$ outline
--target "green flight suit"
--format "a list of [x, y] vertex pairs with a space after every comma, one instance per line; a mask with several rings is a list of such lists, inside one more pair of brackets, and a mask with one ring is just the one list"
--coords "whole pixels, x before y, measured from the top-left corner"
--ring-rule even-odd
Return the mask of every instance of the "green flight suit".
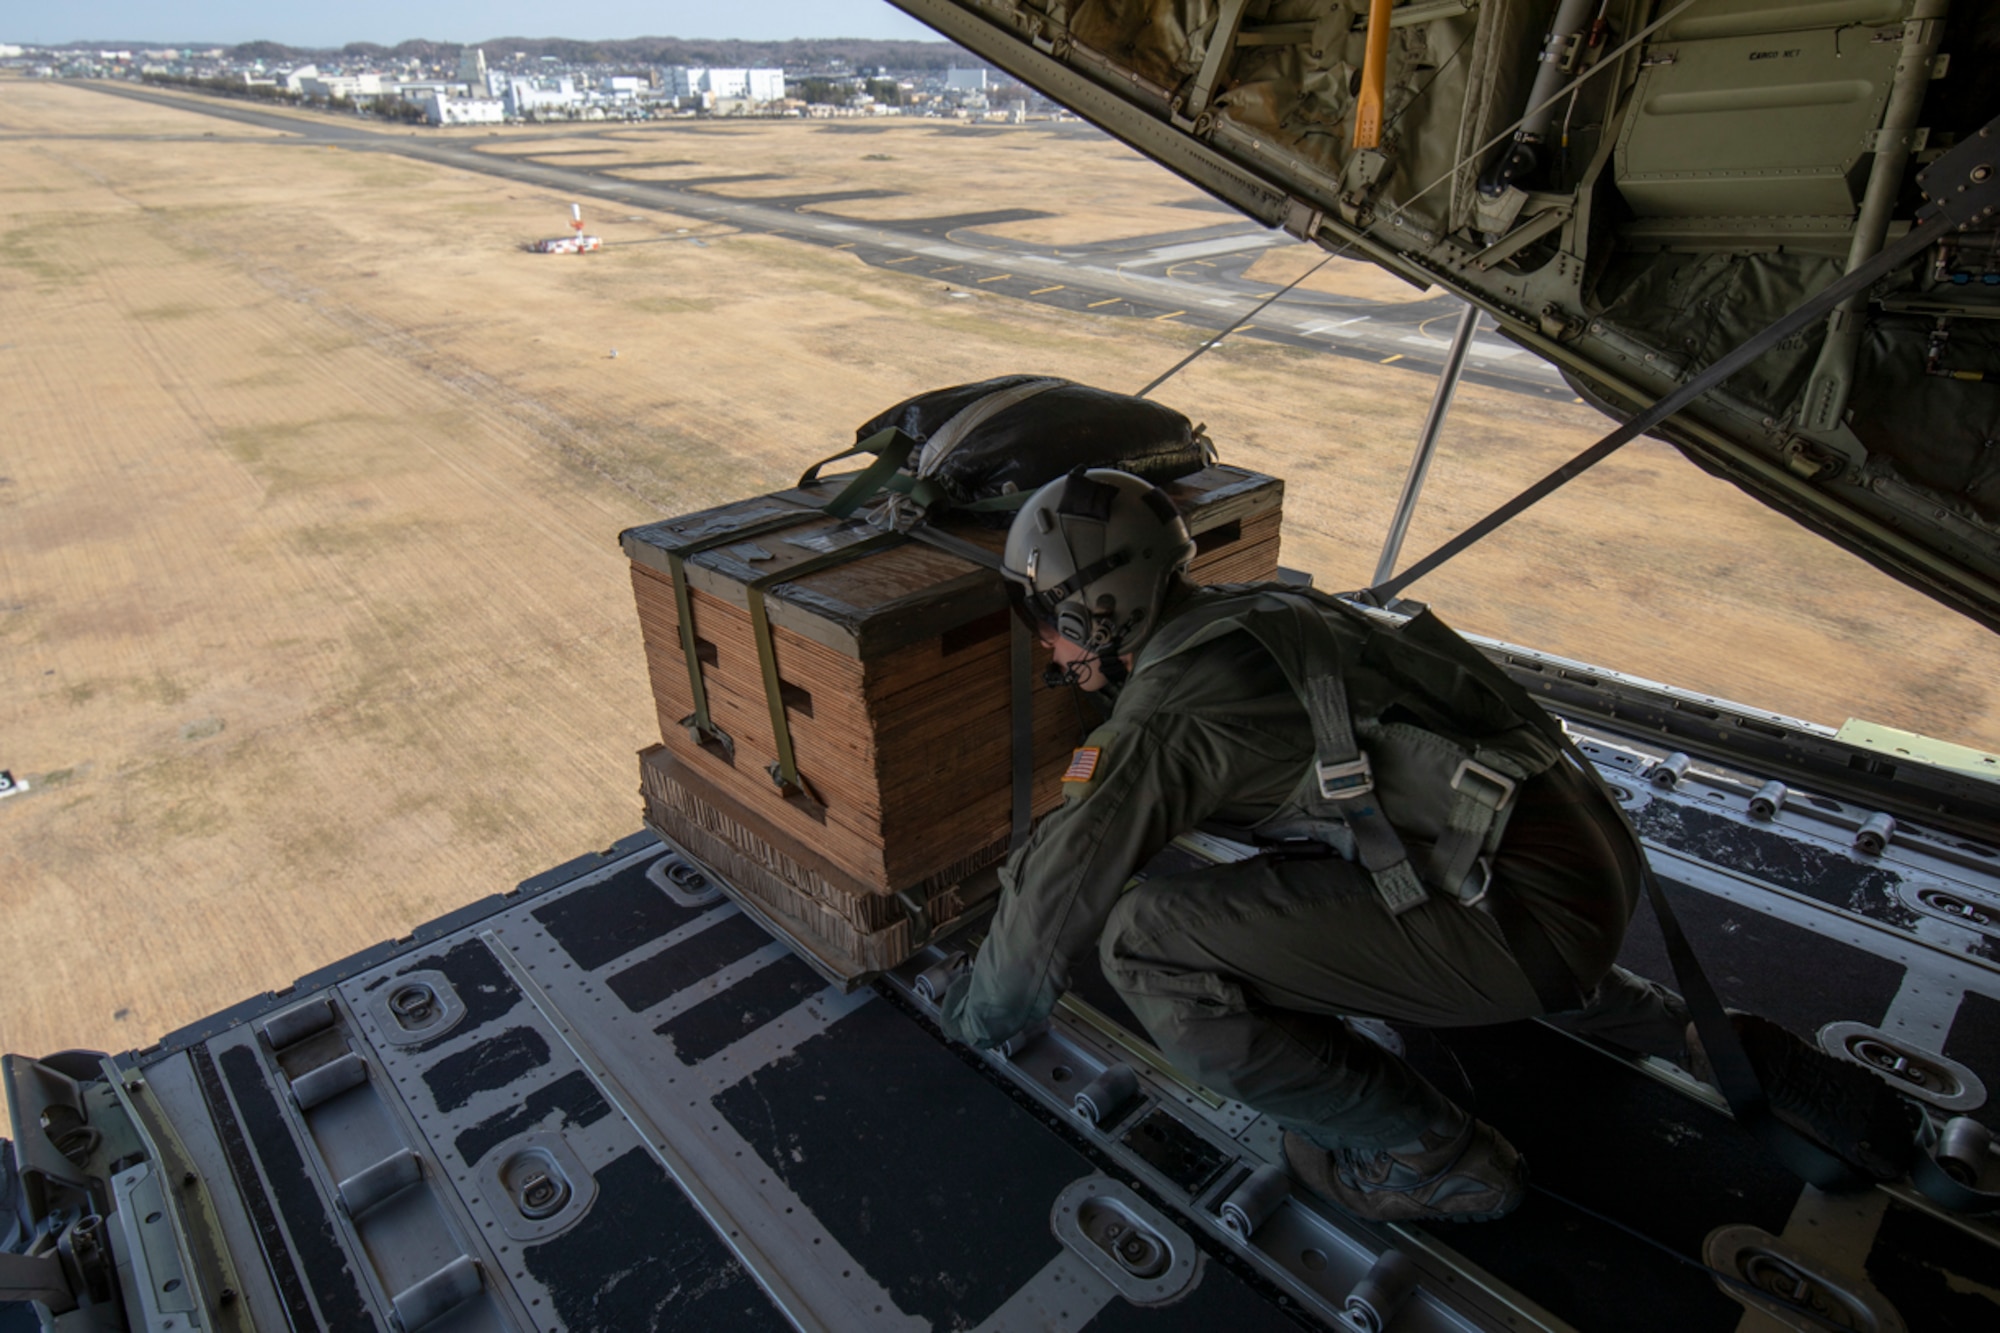
[[[1341, 859], [1265, 856], [1148, 880], [1125, 892], [1132, 875], [1176, 836], [1208, 820], [1249, 827], [1285, 803], [1315, 755], [1308, 715], [1271, 655], [1248, 634], [1234, 633], [1154, 662], [1142, 655], [1105, 722], [1085, 742], [1100, 753], [1071, 770], [1090, 770], [1003, 869], [999, 906], [973, 967], [947, 990], [941, 1015], [948, 1035], [991, 1047], [1046, 1018], [1088, 949], [1098, 948], [1104, 973], [1175, 1066], [1213, 1090], [1237, 1098], [1328, 1147], [1382, 1148], [1409, 1140], [1450, 1105], [1413, 1070], [1342, 1023], [1342, 1014], [1437, 1026], [1470, 1026], [1542, 1015], [1546, 1009], [1492, 916], [1439, 895], [1397, 916], [1386, 911], [1366, 870]], [[1514, 893], [1590, 1001], [1564, 1023], [1655, 1054], [1676, 1053], [1686, 1017], [1674, 997], [1612, 966], [1640, 889], [1635, 849], [1596, 779], [1565, 762], [1524, 783], [1494, 864], [1495, 892]], [[1196, 592], [1171, 618], [1217, 595]]]

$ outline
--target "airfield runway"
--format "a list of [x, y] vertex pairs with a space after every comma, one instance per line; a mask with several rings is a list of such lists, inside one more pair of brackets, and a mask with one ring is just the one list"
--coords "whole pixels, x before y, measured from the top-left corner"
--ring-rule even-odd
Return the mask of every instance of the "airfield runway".
[[[1227, 328], [1282, 286], [1247, 273], [1271, 248], [1297, 246], [1295, 239], [1252, 223], [1218, 202], [1208, 206], [1229, 220], [1162, 233], [1056, 246], [1029, 244], [994, 232], [994, 226], [1053, 215], [1031, 207], [871, 220], [842, 215], [843, 202], [894, 198], [897, 192], [867, 188], [757, 196], [732, 192], [731, 187], [776, 179], [768, 173], [704, 174], [698, 163], [574, 162], [568, 158], [615, 156], [632, 145], [633, 124], [552, 128], [540, 137], [509, 136], [498, 146], [470, 136], [459, 144], [329, 117], [306, 118], [221, 99], [193, 99], [120, 84], [92, 83], [94, 91], [173, 107], [296, 136], [299, 143], [399, 155], [629, 207], [646, 207], [847, 251], [871, 267], [900, 267], [965, 288], [1101, 316], [1172, 321], [1210, 332]], [[1461, 307], [1455, 298], [1411, 291], [1408, 300], [1384, 300], [1298, 288], [1271, 305], [1237, 334], [1435, 375]], [[1574, 394], [1548, 365], [1497, 335], [1488, 317], [1469, 352], [1467, 380], [1542, 397], [1570, 399]], [[677, 122], [647, 122], [648, 144], [670, 146]], [[935, 128], [976, 135], [1007, 136], [1010, 128], [936, 123]], [[638, 179], [634, 172], [687, 165], [679, 179]], [[1097, 130], [1072, 121], [1054, 132], [1098, 137]], [[826, 125], [865, 133], [869, 123], [837, 121]]]

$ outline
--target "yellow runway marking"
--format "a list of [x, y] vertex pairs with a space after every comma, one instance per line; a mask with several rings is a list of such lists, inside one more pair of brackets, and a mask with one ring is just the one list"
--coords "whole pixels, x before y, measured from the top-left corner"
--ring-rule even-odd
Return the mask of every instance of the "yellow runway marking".
[[856, 244], [851, 242], [841, 244], [832, 248], [841, 249], [855, 248]]
[[978, 284], [984, 284], [1004, 280], [1011, 278], [1012, 274], [1001, 274], [978, 280]]
[[1123, 298], [1111, 298], [1101, 301], [1090, 303], [1087, 308], [1095, 309], [1107, 305], [1117, 303], [1125, 299]]
[[884, 261], [885, 266], [905, 263], [910, 262], [914, 262], [917, 256], [905, 256], [892, 260]]
[[1403, 359], [1403, 354], [1395, 354], [1381, 360], [1380, 364], [1389, 364]]
[[1177, 310], [1153, 317], [1156, 322], [1173, 319], [1188, 312], [1184, 310]]
[[1039, 295], [1066, 289], [1063, 284], [1057, 284], [1031, 291], [1030, 295]]
[[952, 265], [929, 271], [933, 274], [947, 273], [961, 269], [964, 266], [958, 265]]

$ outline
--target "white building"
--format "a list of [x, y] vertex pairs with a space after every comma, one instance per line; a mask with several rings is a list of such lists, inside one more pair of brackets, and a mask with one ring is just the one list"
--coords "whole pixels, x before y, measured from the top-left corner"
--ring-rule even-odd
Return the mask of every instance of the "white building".
[[488, 70], [482, 48], [468, 47], [461, 50], [457, 74], [458, 80], [474, 88], [485, 86]]
[[284, 86], [293, 93], [298, 94], [303, 92], [303, 82], [308, 79], [315, 78], [320, 74], [316, 64], [308, 64], [293, 69], [282, 76]]
[[355, 101], [373, 100], [382, 96], [382, 77], [378, 74], [364, 74], [348, 76], [316, 74], [299, 79], [299, 91], [307, 98], [331, 100], [344, 99]]
[[782, 101], [786, 93], [782, 69], [722, 69], [691, 67], [669, 67], [664, 71], [663, 90], [677, 100], [699, 100], [705, 103], [720, 99], [742, 99], [754, 102]]
[[603, 92], [614, 98], [627, 99], [637, 97], [647, 85], [647, 81], [637, 76], [621, 75], [613, 75], [602, 78], [600, 86]]
[[501, 100], [488, 98], [462, 98], [450, 96], [440, 91], [433, 91], [421, 102], [427, 123], [438, 125], [473, 124], [498, 124], [505, 120], [505, 108]]
[[947, 89], [955, 91], [972, 92], [984, 92], [987, 88], [988, 71], [984, 69], [967, 69], [949, 68], [947, 72], [945, 82]]
[[575, 90], [572, 79], [565, 76], [554, 81], [555, 87], [538, 86], [535, 81], [524, 78], [513, 78], [508, 81], [504, 102], [506, 114], [519, 118], [542, 112], [567, 112], [579, 107], [583, 101], [583, 96]]

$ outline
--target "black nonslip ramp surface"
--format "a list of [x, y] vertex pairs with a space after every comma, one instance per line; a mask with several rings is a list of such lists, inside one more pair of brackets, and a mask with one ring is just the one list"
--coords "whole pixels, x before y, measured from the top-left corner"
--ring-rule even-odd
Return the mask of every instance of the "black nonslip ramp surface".
[[611, 1108], [584, 1071], [575, 1070], [527, 1094], [520, 1102], [460, 1132], [453, 1142], [455, 1152], [468, 1167], [478, 1163], [494, 1146], [538, 1126], [559, 1131], [570, 1127], [587, 1128], [611, 1113]]
[[479, 1093], [507, 1088], [549, 1061], [552, 1052], [546, 1040], [533, 1028], [513, 1027], [437, 1061], [422, 1074], [439, 1110], [452, 1111], [463, 1106]]
[[532, 915], [569, 955], [579, 969], [592, 970], [632, 952], [681, 925], [708, 909], [680, 907], [640, 873], [627, 872], [567, 893], [532, 910]]
[[655, 1029], [656, 1033], [672, 1040], [675, 1054], [684, 1063], [695, 1064], [719, 1052], [827, 987], [825, 980], [795, 956], [788, 955], [685, 1011]]
[[[886, 1287], [900, 1310], [944, 1330], [972, 1329], [988, 1318], [1063, 1251], [1049, 1226], [1052, 1204], [1065, 1187], [1101, 1168], [894, 1006], [871, 1001], [776, 1064], [751, 1075], [716, 1098], [713, 1105], [850, 1254]], [[1296, 1331], [1300, 1326], [1220, 1264], [1209, 1261], [1194, 1292], [1167, 1307], [1141, 1308], [1114, 1297], [1087, 1327], [1106, 1332], [1137, 1328]]]
[[684, 940], [609, 977], [608, 987], [634, 1013], [643, 1011], [773, 942], [770, 934], [750, 918], [739, 913], [714, 924]]
[[[1879, 1026], [1904, 979], [1904, 965], [1748, 907], [1688, 887], [1663, 876], [1662, 885], [1702, 967], [1725, 1004], [1764, 1015], [1809, 1040], [1827, 1022], [1850, 1021]], [[1638, 974], [1679, 989], [1650, 904], [1642, 901], [1629, 928], [1619, 962]]]
[[2000, 1129], [2000, 1001], [1982, 994], [1966, 993], [1962, 997], [1942, 1051], [1944, 1055], [1980, 1073], [1987, 1080], [1989, 1095], [1987, 1103], [1973, 1115], [1991, 1128]]
[[634, 1149], [594, 1172], [599, 1193], [583, 1223], [551, 1240], [522, 1247], [520, 1265], [549, 1291], [554, 1310], [568, 1330], [604, 1330], [608, 1333], [776, 1333], [791, 1327], [654, 1159], [642, 1149]]
[[1931, 1217], [1899, 1204], [1888, 1208], [1865, 1266], [1870, 1278], [1897, 1309], [1905, 1314], [1912, 1333], [1991, 1333], [2000, 1326], [2000, 1260], [1992, 1248]]
[[1047, 1225], [1052, 1201], [1068, 1185], [1094, 1168], [909, 1019], [884, 1003], [871, 1002], [773, 1067], [759, 1071], [715, 1099], [715, 1106], [861, 1265], [886, 1285], [901, 1309], [944, 1327], [975, 1327], [1052, 1259], [1061, 1248]]
[[1653, 799], [1631, 814], [1633, 823], [1643, 837], [1707, 863], [1756, 876], [1760, 880], [1828, 905], [1905, 927], [1918, 916], [1896, 898], [1901, 877], [1884, 867], [1866, 864], [1844, 850], [1836, 850], [1774, 828], [1758, 827], [1685, 800]]

